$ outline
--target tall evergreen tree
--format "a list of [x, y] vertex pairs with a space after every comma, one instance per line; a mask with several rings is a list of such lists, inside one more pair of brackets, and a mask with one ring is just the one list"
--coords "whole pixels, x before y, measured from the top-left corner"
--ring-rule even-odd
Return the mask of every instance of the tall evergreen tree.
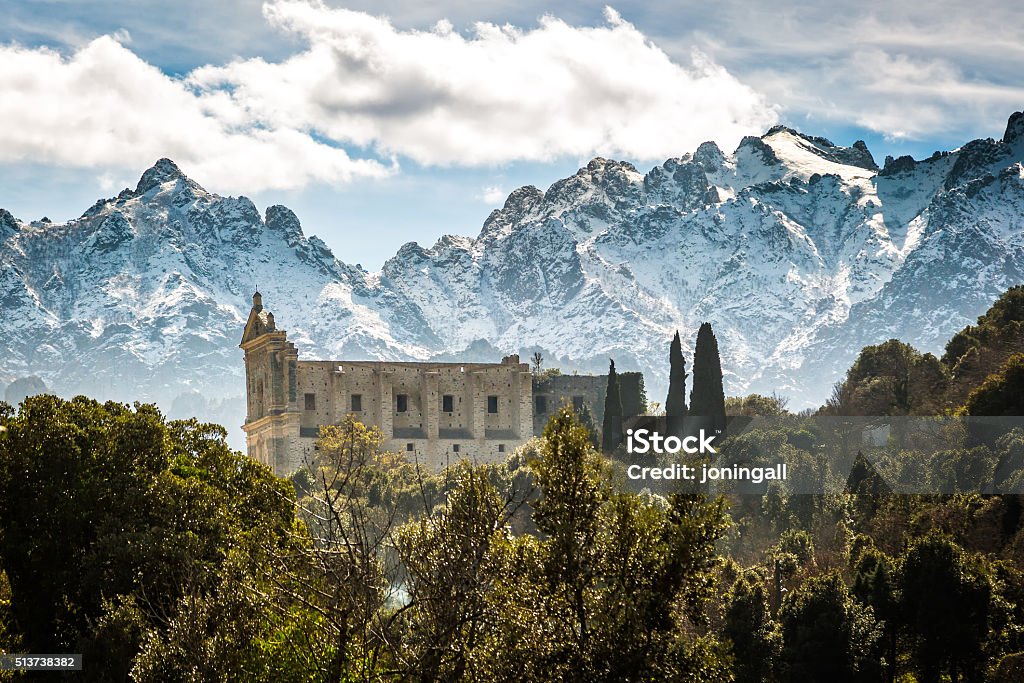
[[704, 322], [699, 329], [696, 341], [693, 364], [693, 387], [690, 397], [690, 414], [698, 416], [724, 418], [725, 412], [725, 400], [721, 365], [718, 345], [710, 323]]
[[617, 374], [615, 368], [614, 360], [610, 360], [608, 379], [604, 411], [602, 433], [602, 450], [606, 453], [612, 453], [622, 441], [622, 405]]
[[686, 380], [688, 376], [685, 369], [685, 361], [682, 351], [680, 336], [677, 330], [670, 345], [670, 383], [665, 405], [665, 414], [669, 417], [681, 417], [686, 415]]

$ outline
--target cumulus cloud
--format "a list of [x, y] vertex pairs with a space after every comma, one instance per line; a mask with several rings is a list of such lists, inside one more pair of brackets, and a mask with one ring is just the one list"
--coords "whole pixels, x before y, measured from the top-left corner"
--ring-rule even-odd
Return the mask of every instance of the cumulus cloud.
[[892, 2], [885, 0], [839, 0], [815, 5], [788, 0], [759, 6], [743, 0], [721, 0], [693, 19], [694, 29], [655, 39], [671, 54], [685, 54], [696, 44], [745, 82], [753, 83], [792, 120], [802, 117], [861, 126], [894, 138], [927, 139], [938, 135], [960, 140], [1000, 133], [1008, 114], [1020, 108], [1024, 95], [1019, 74], [1024, 65], [1024, 12], [1019, 4], [996, 0], [934, 0], [928, 3]]
[[691, 150], [712, 137], [729, 146], [745, 134], [758, 133], [775, 121], [775, 113], [758, 93], [698, 52], [692, 55], [689, 64], [678, 64], [609, 7], [604, 27], [576, 27], [547, 15], [531, 30], [478, 22], [466, 37], [444, 20], [428, 31], [395, 29], [385, 18], [300, 0], [281, 0], [263, 6], [268, 20], [306, 40], [308, 49], [278, 64], [252, 59], [194, 71], [189, 81], [205, 92], [225, 92], [224, 115], [270, 126], [313, 129], [333, 139], [432, 164], [479, 165], [521, 160], [543, 161], [566, 156], [582, 157], [598, 154], [653, 160]]
[[217, 92], [201, 92], [147, 64], [111, 37], [100, 37], [66, 58], [51, 50], [0, 46], [0, 160], [99, 168], [144, 168], [163, 155], [182, 162], [194, 177], [229, 189], [291, 188], [310, 181], [341, 182], [356, 177], [386, 175], [390, 168], [374, 160], [353, 159], [343, 150], [316, 140], [304, 131], [284, 127], [268, 128], [224, 117], [220, 103], [226, 94]]
[[853, 113], [858, 124], [894, 137], [921, 137], [948, 127], [959, 119], [966, 118], [980, 119], [990, 126], [1000, 127], [1008, 114], [1016, 110], [1024, 100], [1024, 88], [1000, 84], [969, 77], [962, 68], [943, 58], [915, 56], [872, 48], [857, 51], [846, 60], [845, 80], [856, 83], [858, 89], [877, 102], [875, 107]]
[[176, 159], [196, 178], [220, 189], [251, 191], [302, 186], [312, 182], [335, 183], [393, 173], [403, 158], [427, 165], [472, 166], [602, 155], [652, 161], [689, 151], [708, 138], [731, 146], [744, 134], [759, 133], [777, 118], [760, 95], [699, 52], [676, 62], [610, 8], [601, 27], [578, 27], [549, 16], [530, 29], [478, 22], [464, 35], [444, 19], [429, 30], [400, 30], [386, 19], [360, 12], [329, 8], [315, 0], [280, 0], [264, 5], [265, 18], [278, 29], [298, 36], [304, 47], [279, 63], [257, 58], [201, 67], [180, 78], [169, 76], [131, 52], [127, 33], [98, 38], [65, 55], [46, 48], [0, 47], [0, 162], [32, 162], [103, 169], [105, 173], [145, 167], [161, 155]]
[[[943, 134], [957, 136], [964, 140], [1000, 131], [1008, 115], [1019, 108], [1024, 100], [1024, 87], [980, 78], [965, 71], [964, 67], [946, 58], [895, 51], [870, 46], [788, 69], [755, 69], [750, 77], [783, 104], [788, 113], [858, 125], [894, 139], [920, 139]], [[805, 86], [810, 80], [818, 84], [814, 90]]]

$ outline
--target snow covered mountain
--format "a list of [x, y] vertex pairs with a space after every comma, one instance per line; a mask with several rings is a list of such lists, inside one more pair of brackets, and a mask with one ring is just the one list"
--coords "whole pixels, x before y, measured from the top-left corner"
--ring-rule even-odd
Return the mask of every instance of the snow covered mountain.
[[775, 391], [791, 397], [793, 406], [820, 404], [862, 346], [896, 336], [926, 351], [939, 352], [946, 339], [986, 309], [1002, 290], [1024, 279], [1024, 112], [1011, 116], [1003, 140], [977, 140], [925, 160], [888, 159], [880, 171], [862, 141], [848, 148], [780, 126], [745, 140], [729, 155], [710, 142], [643, 173], [627, 163], [599, 158], [544, 191], [530, 185], [516, 190], [488, 217], [477, 237], [445, 236], [429, 249], [406, 243], [378, 274], [339, 261], [319, 238], [305, 236], [295, 215], [285, 207], [271, 206], [262, 217], [250, 200], [207, 193], [165, 158], [144, 173], [136, 188], [99, 202], [68, 223], [22, 222], [0, 209], [0, 384], [35, 374], [60, 393], [158, 402], [176, 414], [196, 413], [237, 426], [244, 415], [241, 353], [237, 345], [255, 284], [304, 358], [497, 360], [503, 353], [542, 350], [549, 366], [603, 372], [611, 355], [622, 370], [643, 369], [652, 400], [663, 400], [669, 341], [675, 329], [692, 336], [703, 319], [712, 321], [719, 339], [730, 393]]

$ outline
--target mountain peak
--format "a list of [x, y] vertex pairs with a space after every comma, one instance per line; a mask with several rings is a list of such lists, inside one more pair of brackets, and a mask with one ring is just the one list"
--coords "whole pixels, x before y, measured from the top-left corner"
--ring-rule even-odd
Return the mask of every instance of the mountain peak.
[[1010, 115], [1002, 140], [1005, 143], [1011, 143], [1019, 139], [1024, 138], [1024, 111], [1016, 112]]
[[700, 144], [693, 156], [693, 160], [701, 165], [705, 171], [711, 173], [720, 170], [725, 162], [725, 155], [716, 143], [712, 141], [707, 141]]
[[579, 169], [577, 175], [581, 175], [586, 171], [592, 172], [610, 170], [616, 170], [623, 169], [628, 171], [637, 172], [637, 169], [629, 162], [603, 158], [604, 157], [594, 157], [587, 165], [585, 169]]
[[303, 233], [299, 219], [290, 209], [282, 205], [272, 205], [265, 210], [265, 224], [268, 229], [278, 232], [283, 236], [290, 247], [296, 246], [303, 239]]
[[8, 234], [12, 234], [18, 231], [18, 225], [17, 221], [11, 213], [5, 209], [0, 208], [0, 238], [4, 237]]
[[760, 137], [754, 136], [745, 136], [741, 141], [737, 149], [737, 152], [745, 148], [750, 150], [750, 153], [758, 157], [766, 165], [779, 165], [781, 161], [773, 148]]
[[766, 132], [762, 137], [762, 138], [770, 136], [781, 132], [785, 132], [796, 135], [801, 135], [799, 132], [792, 128], [781, 124], [777, 124], [769, 128]]
[[168, 181], [186, 178], [177, 165], [171, 160], [167, 158], [161, 158], [150, 168], [144, 172], [140, 179], [135, 191], [135, 195], [140, 195], [161, 184]]

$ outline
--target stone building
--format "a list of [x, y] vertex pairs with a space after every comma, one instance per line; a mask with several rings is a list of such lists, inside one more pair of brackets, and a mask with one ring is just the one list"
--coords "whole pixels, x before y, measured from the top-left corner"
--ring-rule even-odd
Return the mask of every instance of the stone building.
[[607, 389], [607, 376], [581, 375], [555, 375], [536, 379], [533, 384], [533, 431], [535, 435], [540, 436], [552, 416], [564, 405], [570, 405], [578, 414], [586, 405], [595, 419], [595, 424], [600, 425], [603, 418], [605, 396]]
[[273, 314], [263, 308], [261, 295], [256, 292], [240, 346], [245, 354], [247, 409], [245, 430], [249, 456], [271, 467], [282, 477], [298, 469], [312, 451], [321, 425], [339, 424], [350, 413], [366, 425], [376, 426], [383, 432], [387, 449], [436, 469], [451, 461], [465, 459], [483, 462], [502, 459], [533, 436], [532, 376], [528, 364], [520, 363], [517, 356], [506, 357], [501, 363], [439, 363], [355, 361], [301, 361], [285, 330], [277, 330]]
[[[552, 416], [564, 405], [570, 405], [578, 414], [585, 405], [592, 415], [596, 425], [601, 425], [604, 417], [604, 406], [608, 381], [608, 375], [543, 375], [535, 377], [533, 384], [533, 428], [535, 436], [540, 436]], [[629, 417], [646, 412], [646, 397], [643, 375], [639, 372], [620, 372], [618, 376], [624, 417]]]

